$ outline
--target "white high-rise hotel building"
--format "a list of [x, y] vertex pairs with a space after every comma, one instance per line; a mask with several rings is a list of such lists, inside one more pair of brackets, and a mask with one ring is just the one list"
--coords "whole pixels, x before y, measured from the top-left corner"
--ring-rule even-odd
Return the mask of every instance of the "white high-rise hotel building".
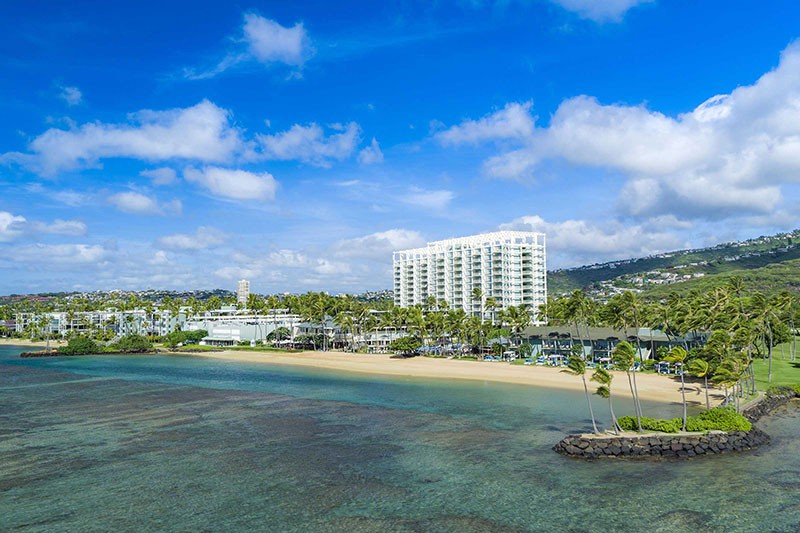
[[[438, 302], [445, 300], [451, 309], [461, 309], [470, 314], [480, 314], [487, 297], [495, 298], [499, 309], [523, 305], [535, 316], [539, 306], [545, 303], [547, 294], [546, 271], [545, 235], [541, 233], [514, 231], [497, 232], [432, 242], [425, 247], [394, 252], [394, 303], [402, 308], [423, 303], [432, 295]], [[476, 287], [482, 290], [482, 300], [473, 299], [473, 291]]]
[[237, 286], [237, 290], [236, 294], [238, 303], [245, 307], [248, 305], [250, 293], [250, 284], [248, 280], [239, 280]]

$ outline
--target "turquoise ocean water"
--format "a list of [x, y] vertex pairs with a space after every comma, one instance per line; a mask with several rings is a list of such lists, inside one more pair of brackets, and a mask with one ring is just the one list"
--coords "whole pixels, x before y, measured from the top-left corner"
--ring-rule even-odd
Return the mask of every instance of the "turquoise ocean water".
[[[362, 376], [319, 370], [225, 362], [189, 357], [110, 357], [19, 359], [17, 348], [0, 346], [0, 528], [4, 531], [522, 531], [751, 531], [800, 532], [800, 408], [787, 406], [759, 425], [774, 437], [771, 445], [754, 452], [680, 462], [577, 461], [559, 456], [549, 448], [565, 434], [590, 428], [583, 394], [492, 383]], [[646, 415], [679, 416], [680, 406], [645, 404]], [[595, 411], [607, 419], [605, 403], [597, 401]], [[630, 410], [623, 402], [616, 402], [618, 414]]]

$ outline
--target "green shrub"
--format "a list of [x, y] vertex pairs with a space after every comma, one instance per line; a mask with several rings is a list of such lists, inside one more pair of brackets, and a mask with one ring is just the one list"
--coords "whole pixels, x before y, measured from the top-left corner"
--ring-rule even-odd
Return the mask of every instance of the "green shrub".
[[[731, 407], [718, 407], [687, 419], [687, 431], [697, 432], [714, 430], [729, 431], [750, 431], [752, 425], [745, 417], [738, 413]], [[681, 432], [683, 426], [682, 418], [664, 419], [655, 419], [647, 417], [641, 417], [642, 429], [646, 431], [655, 431], [667, 433]], [[627, 431], [637, 431], [638, 429], [635, 416], [623, 416], [617, 420], [621, 428]]]
[[127, 335], [121, 338], [110, 347], [114, 351], [125, 353], [138, 353], [149, 352], [153, 350], [152, 344], [144, 336], [134, 334], [130, 335]]
[[651, 371], [654, 370], [655, 362], [653, 359], [648, 359], [643, 361], [642, 366], [643, 366], [643, 370], [647, 371]]
[[687, 431], [707, 431], [711, 430], [732, 431], [750, 431], [753, 425], [742, 415], [736, 412], [734, 408], [725, 406], [727, 407], [718, 407], [704, 412], [694, 417], [689, 417], [687, 421]]
[[71, 338], [67, 345], [59, 348], [57, 352], [67, 355], [81, 355], [101, 353], [103, 351], [101, 347], [90, 338], [83, 336]]
[[[682, 419], [678, 418], [674, 419], [655, 419], [647, 417], [641, 417], [642, 429], [648, 431], [656, 431], [668, 433], [674, 433], [680, 431], [682, 427]], [[637, 431], [638, 429], [636, 418], [631, 416], [624, 416], [618, 419], [619, 424], [622, 429], [628, 431]]]
[[766, 392], [766, 396], [770, 397], [779, 396], [800, 396], [800, 384], [796, 384], [794, 385], [773, 385], [768, 388]]

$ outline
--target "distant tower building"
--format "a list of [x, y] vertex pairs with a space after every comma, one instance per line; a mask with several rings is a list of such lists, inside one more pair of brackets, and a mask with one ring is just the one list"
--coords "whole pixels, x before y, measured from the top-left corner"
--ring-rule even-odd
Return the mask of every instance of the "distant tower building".
[[243, 306], [246, 307], [248, 303], [250, 294], [250, 284], [248, 280], [239, 280], [237, 287], [237, 302]]
[[[398, 307], [407, 307], [425, 303], [431, 296], [438, 302], [444, 300], [451, 309], [462, 309], [469, 314], [481, 316], [487, 297], [493, 297], [497, 303], [495, 311], [513, 306], [525, 306], [537, 322], [538, 307], [547, 301], [545, 235], [541, 233], [513, 231], [502, 231], [492, 233], [433, 242], [422, 248], [394, 252], [394, 301]], [[475, 297], [476, 293], [481, 295], [480, 300]]]

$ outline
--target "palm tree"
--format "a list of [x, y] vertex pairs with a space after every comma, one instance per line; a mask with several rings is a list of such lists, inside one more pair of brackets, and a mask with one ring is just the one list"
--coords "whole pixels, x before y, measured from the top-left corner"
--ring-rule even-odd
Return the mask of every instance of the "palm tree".
[[685, 395], [685, 383], [684, 378], [685, 370], [684, 366], [688, 356], [688, 352], [680, 346], [675, 346], [670, 351], [666, 359], [667, 361], [676, 363], [676, 365], [680, 365], [681, 388], [683, 408], [683, 422], [682, 431], [686, 432], [687, 412], [687, 407]]
[[599, 433], [598, 428], [597, 428], [587, 384], [585, 377], [586, 363], [584, 359], [577, 355], [571, 355], [568, 360], [566, 368], [561, 371], [567, 373], [577, 376], [580, 376], [583, 383], [592, 422], [593, 429], [595, 434]]
[[486, 298], [484, 304], [484, 308], [486, 311], [490, 311], [491, 315], [491, 322], [494, 323], [495, 319], [495, 315], [494, 310], [498, 307], [498, 303], [496, 298], [491, 296]]
[[599, 383], [595, 393], [603, 398], [608, 399], [613, 428], [615, 434], [619, 434], [620, 428], [614, 413], [611, 391], [611, 387], [613, 379], [613, 375], [609, 372], [601, 367], [597, 367], [590, 380]]
[[641, 419], [641, 412], [638, 400], [638, 390], [631, 378], [631, 371], [635, 362], [635, 350], [631, 344], [626, 341], [621, 341], [612, 349], [611, 357], [613, 365], [616, 370], [625, 371], [629, 384], [634, 403], [634, 410], [637, 423], [638, 431], [642, 432]]
[[704, 386], [707, 409], [710, 409], [710, 405], [708, 389], [708, 378], [711, 368], [709, 363], [702, 359], [696, 358], [691, 361], [688, 367], [689, 371], [696, 377], [702, 377], [704, 380]]

